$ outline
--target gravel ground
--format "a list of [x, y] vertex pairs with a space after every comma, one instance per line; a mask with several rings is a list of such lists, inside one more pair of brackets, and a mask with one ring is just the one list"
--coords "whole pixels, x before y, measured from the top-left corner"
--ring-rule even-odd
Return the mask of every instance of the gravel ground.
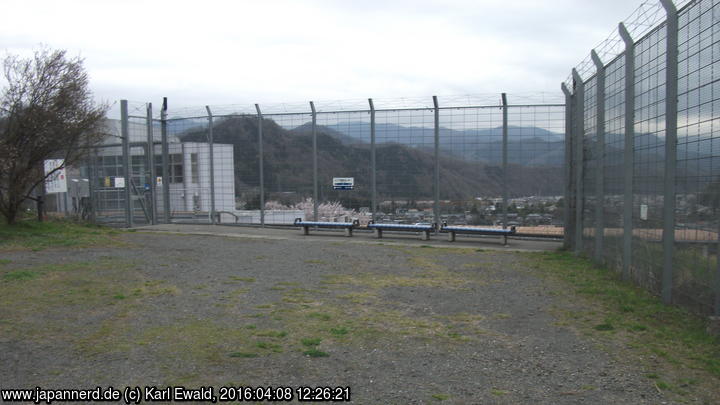
[[122, 245], [113, 248], [51, 249], [38, 252], [3, 252], [0, 273], [26, 271], [29, 276], [0, 282], [0, 387], [76, 388], [183, 385], [188, 387], [236, 385], [263, 386], [350, 386], [354, 403], [413, 404], [427, 403], [538, 404], [645, 404], [670, 403], [629, 359], [617, 359], [590, 339], [562, 326], [551, 314], [555, 308], [574, 305], [551, 291], [562, 288], [534, 274], [525, 255], [494, 250], [434, 248], [416, 244], [381, 245], [356, 243], [342, 237], [307, 239], [240, 238], [136, 232], [119, 235]]

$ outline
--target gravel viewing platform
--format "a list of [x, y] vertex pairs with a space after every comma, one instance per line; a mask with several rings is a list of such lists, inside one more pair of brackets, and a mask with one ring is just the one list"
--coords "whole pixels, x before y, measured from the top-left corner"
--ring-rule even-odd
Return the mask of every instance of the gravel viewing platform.
[[[120, 233], [112, 246], [2, 252], [0, 302], [0, 380], [5, 387], [66, 387], [183, 386], [191, 388], [228, 386], [317, 387], [350, 387], [352, 403], [415, 404], [440, 402], [458, 404], [643, 404], [676, 403], [671, 393], [662, 391], [646, 375], [649, 367], [631, 354], [573, 326], [566, 314], [591, 309], [560, 282], [542, 274], [539, 251], [553, 251], [561, 245], [556, 241], [512, 240], [505, 248], [499, 238], [419, 241], [413, 234], [392, 235], [381, 242], [359, 232], [352, 239], [333, 232], [316, 232], [306, 237], [297, 229], [273, 229], [167, 225]], [[683, 399], [699, 403], [718, 392], [699, 392]]]

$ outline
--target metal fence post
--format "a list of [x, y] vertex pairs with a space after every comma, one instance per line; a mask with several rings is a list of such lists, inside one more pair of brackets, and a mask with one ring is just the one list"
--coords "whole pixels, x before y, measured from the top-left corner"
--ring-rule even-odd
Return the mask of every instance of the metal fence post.
[[501, 93], [502, 105], [502, 174], [503, 172], [502, 191], [503, 217], [503, 229], [507, 228], [508, 218], [508, 183], [509, 179], [508, 172], [508, 110], [506, 93]]
[[151, 216], [151, 225], [157, 225], [157, 205], [156, 178], [156, 174], [154, 158], [154, 136], [153, 131], [152, 108], [152, 103], [148, 103], [146, 111], [147, 146], [147, 158], [146, 160], [148, 164], [150, 172], [150, 181], [149, 181], [151, 201], [151, 208], [150, 212]]
[[121, 100], [121, 128], [122, 150], [122, 162], [125, 182], [124, 186], [125, 206], [126, 227], [133, 227], [133, 210], [130, 187], [132, 178], [131, 173], [129, 138], [129, 129], [128, 104], [127, 100]]
[[434, 215], [434, 221], [436, 225], [435, 231], [436, 235], [441, 225], [440, 206], [439, 202], [440, 198], [440, 166], [439, 143], [439, 106], [437, 96], [433, 96], [434, 112], [434, 167], [434, 209], [433, 207]]
[[318, 186], [318, 163], [317, 134], [316, 125], [317, 127], [317, 115], [313, 100], [310, 104], [312, 116], [312, 141], [313, 153], [312, 151], [313, 159], [313, 211], [314, 221], [318, 221], [318, 197], [319, 191]]
[[625, 81], [624, 142], [623, 171], [623, 186], [624, 190], [623, 207], [623, 260], [622, 275], [625, 280], [629, 280], [632, 266], [633, 214], [634, 197], [633, 192], [634, 156], [635, 91], [635, 44], [629, 32], [623, 23], [619, 23], [619, 33], [625, 44]]
[[604, 165], [605, 143], [605, 66], [597, 54], [595, 50], [591, 50], [591, 57], [596, 67], [596, 149], [595, 151], [597, 164], [596, 169], [596, 204], [595, 208], [596, 212], [595, 243], [595, 261], [601, 264], [604, 260], [603, 254], [604, 244]]
[[206, 105], [206, 109], [208, 116], [208, 130], [209, 152], [209, 163], [210, 195], [210, 210], [211, 224], [216, 224], [215, 212], [216, 208], [215, 203], [214, 164], [214, 153], [213, 116], [210, 107]]
[[258, 117], [258, 144], [259, 166], [259, 170], [260, 214], [260, 222], [262, 228], [265, 224], [265, 209], [264, 180], [264, 162], [263, 139], [263, 119], [261, 110], [259, 104], [255, 104], [256, 109]]
[[[92, 147], [89, 157], [88, 172], [88, 190], [90, 209], [90, 221], [93, 223], [97, 223], [96, 208], [97, 204], [96, 199], [95, 187], [97, 178], [96, 171], [95, 167], [97, 159], [97, 147]], [[81, 201], [78, 201], [79, 208], [83, 209]]]
[[370, 151], [371, 157], [371, 215], [372, 221], [376, 221], [377, 198], [376, 191], [376, 126], [375, 117], [376, 119], [374, 104], [372, 98], [368, 99], [370, 110], [370, 129], [371, 147]]
[[564, 193], [563, 222], [564, 226], [563, 233], [563, 249], [570, 249], [574, 244], [573, 233], [574, 235], [572, 208], [575, 204], [572, 204], [573, 192], [573, 179], [572, 142], [573, 114], [572, 95], [565, 83], [561, 83], [561, 89], [565, 96], [565, 168], [564, 172], [565, 176]]
[[575, 167], [576, 171], [575, 178], [575, 184], [576, 202], [575, 204], [576, 214], [575, 247], [575, 254], [581, 254], [583, 247], [583, 166], [584, 114], [584, 83], [582, 78], [578, 73], [576, 69], [572, 70], [575, 103], [573, 126], [574, 128], [573, 134], [575, 138], [573, 142], [575, 147]]
[[167, 128], [167, 98], [164, 96], [161, 112], [161, 142], [162, 164], [162, 179], [163, 201], [163, 207], [165, 223], [171, 223], [170, 200], [170, 190], [169, 181], [170, 177], [169, 172], [170, 168], [169, 161], [169, 150]]
[[659, 0], [667, 13], [666, 30], [666, 75], [665, 79], [666, 87], [665, 112], [665, 158], [664, 181], [663, 218], [663, 264], [662, 287], [662, 298], [664, 303], [670, 304], [672, 300], [673, 267], [675, 215], [675, 192], [677, 149], [677, 109], [678, 87], [678, 20], [677, 9], [671, 0]]
[[714, 315], [720, 317], [720, 222], [718, 225], [718, 235], [716, 255], [716, 264], [715, 287], [715, 294], [714, 311]]

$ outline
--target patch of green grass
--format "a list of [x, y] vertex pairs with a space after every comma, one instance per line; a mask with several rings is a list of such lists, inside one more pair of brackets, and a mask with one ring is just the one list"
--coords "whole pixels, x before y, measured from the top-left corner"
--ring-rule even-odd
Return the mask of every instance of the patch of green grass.
[[23, 220], [11, 226], [0, 220], [0, 250], [28, 249], [36, 251], [56, 247], [83, 247], [116, 245], [120, 242], [115, 238], [119, 231], [95, 225], [59, 220], [48, 220], [41, 222], [34, 220]]
[[363, 292], [353, 292], [345, 294], [339, 295], [336, 297], [338, 298], [349, 301], [356, 304], [368, 304], [377, 299], [377, 294], [369, 291]]
[[1, 276], [4, 281], [11, 281], [30, 280], [35, 278], [40, 274], [32, 271], [22, 270], [16, 270], [18, 271], [13, 271], [6, 273]]
[[635, 325], [630, 325], [629, 330], [635, 332], [640, 332], [645, 331], [648, 329], [647, 326], [640, 324], [633, 324]]
[[[146, 327], [137, 332], [133, 332], [126, 337], [133, 344], [144, 344], [153, 345], [158, 357], [159, 366], [166, 366], [174, 369], [173, 361], [179, 360], [199, 365], [216, 365], [228, 361], [229, 353], [256, 353], [258, 348], [257, 343], [252, 336], [252, 331], [242, 327], [235, 327], [206, 320], [187, 319], [176, 321], [170, 324]], [[116, 328], [113, 335], [115, 344], [118, 340], [122, 341], [123, 334], [117, 332], [123, 330]], [[94, 339], [87, 344], [93, 344], [97, 341]], [[268, 351], [273, 347], [267, 346]], [[115, 350], [114, 346], [108, 350]]]
[[666, 357], [668, 356], [668, 352], [667, 351], [657, 347], [654, 347], [650, 348], [651, 352], [659, 356], [660, 357]]
[[601, 332], [612, 331], [625, 331], [642, 333], [603, 333], [604, 338], [614, 340], [618, 346], [624, 346], [639, 351], [641, 356], [652, 354], [664, 359], [670, 367], [679, 364], [689, 368], [702, 370], [720, 378], [720, 339], [707, 334], [705, 320], [679, 307], [664, 305], [659, 298], [632, 284], [621, 280], [617, 272], [593, 265], [590, 261], [567, 252], [526, 253], [533, 262], [533, 266], [547, 277], [559, 280], [568, 286], [564, 294], [578, 295], [587, 303], [586, 308], [567, 315], [565, 321], [576, 324], [580, 321], [582, 327]]
[[332, 318], [329, 314], [325, 313], [313, 312], [309, 314], [308, 313], [307, 317], [313, 319], [315, 319], [323, 321], [328, 321]]
[[0, 259], [0, 266], [5, 266], [11, 263], [12, 263], [12, 261], [8, 259]]
[[[328, 297], [327, 293], [316, 291], [307, 296], [312, 305], [291, 303], [284, 300], [276, 305], [269, 316], [281, 315], [282, 329], [287, 331], [300, 345], [303, 338], [307, 340], [308, 344], [315, 343], [312, 339], [321, 339], [331, 344], [354, 345], [376, 345], [382, 340], [396, 338], [416, 337], [429, 340], [436, 339], [438, 344], [458, 344], [467, 340], [465, 335], [476, 336], [480, 333], [475, 322], [480, 316], [464, 315], [462, 319], [468, 319], [469, 323], [462, 323], [463, 336], [453, 339], [447, 333], [459, 323], [446, 317], [424, 317], [398, 310], [388, 310], [381, 299], [358, 302], [337, 296]], [[342, 320], [341, 324], [333, 323], [334, 320]]]
[[319, 345], [321, 343], [322, 339], [320, 338], [303, 338], [305, 339], [301, 339], [301, 341], [302, 345], [310, 347]]
[[283, 351], [282, 346], [278, 344], [269, 342], [260, 341], [256, 343], [256, 347], [261, 349], [268, 350], [273, 351], [271, 352], [279, 353]]
[[510, 392], [506, 390], [496, 389], [495, 388], [491, 389], [491, 391], [492, 394], [498, 396], [504, 396], [510, 393]]
[[[7, 310], [7, 319], [14, 326], [5, 330], [12, 335], [19, 332], [25, 340], [40, 341], [47, 339], [64, 339], [69, 346], [77, 346], [81, 351], [94, 353], [120, 346], [116, 339], [116, 334], [109, 332], [114, 327], [124, 330], [123, 320], [114, 314], [125, 313], [132, 306], [138, 305], [147, 297], [178, 294], [180, 290], [176, 287], [158, 280], [148, 280], [134, 261], [105, 256], [93, 261], [71, 262], [56, 264], [41, 264], [0, 275], [0, 308]], [[100, 321], [87, 325], [82, 321], [86, 315], [112, 321], [107, 325]], [[36, 314], [55, 314], [49, 320]]]
[[256, 336], [265, 337], [282, 338], [286, 337], [289, 333], [285, 331], [269, 330], [264, 330], [262, 331], [258, 331], [253, 334]]
[[238, 358], [254, 358], [260, 356], [256, 353], [250, 352], [233, 352], [228, 354], [229, 357]]
[[292, 295], [287, 295], [282, 298], [282, 301], [287, 303], [296, 304], [308, 304], [313, 303], [316, 301], [315, 300], [311, 298], [301, 294], [290, 294]]
[[672, 388], [671, 384], [668, 383], [662, 380], [657, 380], [655, 384], [659, 389], [664, 390], [669, 390]]
[[349, 332], [350, 331], [346, 328], [344, 327], [340, 327], [338, 328], [332, 328], [329, 330], [332, 335], [337, 336], [343, 336], [348, 334]]
[[315, 348], [313, 348], [302, 352], [304, 355], [315, 358], [322, 357], [327, 357], [330, 355], [327, 353], [319, 350]]
[[600, 331], [610, 331], [615, 329], [613, 325], [611, 323], [607, 322], [603, 323], [602, 323], [595, 326], [594, 329]]
[[276, 285], [279, 286], [292, 287], [296, 287], [300, 286], [300, 283], [296, 282], [277, 282]]
[[682, 378], [677, 382], [682, 385], [694, 385], [698, 383], [698, 380], [697, 380], [693, 378]]
[[432, 398], [437, 401], [443, 401], [447, 400], [451, 398], [451, 396], [447, 394], [438, 393], [430, 395]]

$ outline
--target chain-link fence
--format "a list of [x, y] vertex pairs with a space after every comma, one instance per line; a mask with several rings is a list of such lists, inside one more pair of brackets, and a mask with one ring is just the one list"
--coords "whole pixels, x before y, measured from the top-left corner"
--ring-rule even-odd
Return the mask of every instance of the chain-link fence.
[[665, 302], [683, 305], [699, 313], [720, 315], [720, 268], [718, 263], [720, 190], [720, 22], [720, 2], [712, 0], [684, 1], [676, 5], [671, 1], [645, 2], [630, 19], [619, 26], [619, 30], [598, 46], [563, 85], [571, 117], [572, 143], [571, 178], [576, 231], [570, 243], [577, 252], [584, 252], [622, 272], [623, 276], [661, 296]]
[[[171, 222], [269, 226], [291, 225], [296, 218], [343, 222], [357, 219], [362, 226], [372, 221], [398, 223], [440, 223], [498, 227], [516, 226], [520, 236], [563, 237], [565, 104], [519, 94], [515, 105], [512, 96], [497, 94], [476, 104], [464, 99], [448, 99], [445, 107], [441, 98], [407, 102], [401, 108], [387, 101], [366, 100], [363, 106], [311, 103], [301, 106], [254, 106], [254, 113], [237, 106], [173, 111], [163, 107], [155, 117], [151, 106], [121, 101], [122, 119], [109, 121], [111, 136], [105, 144], [95, 149], [87, 169], [92, 180], [93, 212], [97, 222], [137, 225]], [[352, 187], [333, 187], [339, 178], [352, 179]]]

